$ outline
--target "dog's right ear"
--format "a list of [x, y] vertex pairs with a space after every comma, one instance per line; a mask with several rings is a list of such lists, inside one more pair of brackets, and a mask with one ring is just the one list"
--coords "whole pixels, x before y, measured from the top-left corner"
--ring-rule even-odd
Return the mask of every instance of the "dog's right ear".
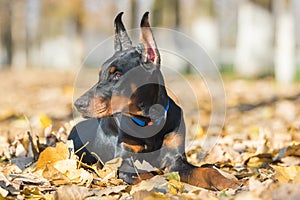
[[114, 23], [115, 36], [114, 39], [114, 47], [115, 51], [122, 51], [128, 49], [132, 47], [132, 42], [129, 37], [127, 33], [124, 25], [122, 21], [122, 18], [123, 12], [120, 12], [116, 17]]
[[150, 29], [149, 19], [148, 14], [149, 16], [149, 12], [147, 12], [143, 15], [140, 26], [141, 28], [141, 34], [140, 39], [144, 46], [143, 58], [144, 62], [148, 62], [149, 61], [158, 66], [160, 65], [160, 56], [151, 28]]

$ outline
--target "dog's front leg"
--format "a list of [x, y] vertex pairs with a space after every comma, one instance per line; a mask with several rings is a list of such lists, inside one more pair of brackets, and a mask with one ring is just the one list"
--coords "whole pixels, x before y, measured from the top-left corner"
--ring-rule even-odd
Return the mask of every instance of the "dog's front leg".
[[147, 160], [147, 157], [146, 157], [140, 152], [144, 150], [144, 146], [134, 143], [122, 142], [117, 145], [119, 146], [116, 157], [120, 157], [123, 159], [121, 167], [119, 169], [118, 174], [119, 178], [125, 181], [126, 183], [131, 184], [136, 184], [143, 180], [151, 178], [158, 174], [155, 172], [149, 172], [137, 169], [134, 162], [137, 160]]
[[232, 180], [225, 177], [221, 174], [215, 169], [210, 168], [206, 168], [196, 167], [191, 165], [188, 169], [183, 170], [179, 172], [181, 180], [182, 181], [192, 185], [212, 190], [222, 190], [230, 188], [236, 188], [238, 187], [238, 183]]
[[181, 181], [185, 182], [189, 184], [207, 189], [214, 190], [221, 190], [229, 188], [235, 188], [239, 185], [235, 181], [228, 179], [221, 174], [215, 169], [211, 168], [204, 168], [198, 167], [193, 165], [188, 162], [184, 150], [184, 139], [183, 134], [174, 132], [165, 136], [163, 144], [163, 150], [162, 155], [164, 161], [163, 165], [170, 171], [178, 171], [180, 175]]

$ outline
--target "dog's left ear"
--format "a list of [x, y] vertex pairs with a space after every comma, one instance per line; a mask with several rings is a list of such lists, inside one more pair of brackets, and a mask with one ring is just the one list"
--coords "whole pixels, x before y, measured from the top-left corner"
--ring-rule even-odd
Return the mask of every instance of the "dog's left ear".
[[150, 29], [149, 19], [148, 14], [149, 16], [149, 12], [147, 12], [143, 15], [140, 26], [141, 28], [141, 34], [140, 39], [144, 46], [143, 57], [144, 62], [151, 62], [156, 65], [159, 66], [160, 64], [160, 56], [151, 28]]

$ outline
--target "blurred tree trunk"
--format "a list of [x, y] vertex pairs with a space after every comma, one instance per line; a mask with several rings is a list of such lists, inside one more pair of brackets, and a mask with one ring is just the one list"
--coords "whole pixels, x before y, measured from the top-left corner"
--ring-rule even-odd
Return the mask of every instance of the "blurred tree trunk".
[[192, 24], [192, 32], [193, 36], [198, 43], [204, 48], [209, 57], [218, 65], [219, 65], [219, 57], [220, 53], [219, 51], [220, 47], [220, 43], [217, 20], [215, 13], [214, 1], [206, 0], [201, 0], [200, 2], [199, 0], [195, 6], [200, 10]]
[[26, 42], [25, 40], [26, 46], [26, 54], [27, 66], [30, 67], [36, 66], [40, 66], [40, 50], [39, 52], [40, 40], [39, 27], [41, 16], [41, 4], [40, 0], [27, 0], [26, 11]]
[[136, 27], [137, 17], [137, 4], [136, 0], [131, 0], [131, 5], [130, 3], [131, 9], [130, 7], [131, 13], [131, 17], [130, 26], [131, 28]]
[[0, 13], [1, 27], [0, 31], [1, 43], [0, 49], [2, 45], [3, 46], [3, 50], [4, 52], [0, 58], [0, 65], [2, 61], [4, 67], [10, 67], [12, 63], [13, 51], [12, 32], [11, 22], [12, 20], [12, 10], [11, 5], [12, 7], [12, 1], [10, 0], [3, 0], [1, 1], [0, 2]]
[[276, 38], [275, 61], [275, 77], [278, 82], [283, 83], [288, 83], [294, 81], [296, 73], [295, 54], [295, 46], [296, 42], [295, 35], [295, 26], [294, 17], [292, 13], [291, 2], [284, 0], [275, 0], [275, 10], [277, 18], [276, 23]]
[[12, 6], [12, 22], [11, 20], [12, 28], [12, 39], [14, 47], [14, 49], [12, 59], [12, 67], [21, 68], [22, 68], [26, 67], [27, 63], [26, 46], [26, 5], [27, 1], [13, 1]]
[[273, 64], [273, 45], [274, 38], [273, 31], [274, 27], [273, 16], [271, 10], [272, 0], [255, 0], [249, 1], [241, 1], [238, 10], [238, 19], [237, 36], [236, 49], [235, 68], [236, 72], [243, 76], [250, 77], [255, 77], [265, 75], [271, 73], [271, 68]]
[[180, 24], [180, 5], [179, 0], [163, 0], [165, 1], [159, 0], [155, 0], [153, 4], [152, 12], [153, 20], [153, 26], [163, 26], [173, 28], [171, 27], [178, 28], [179, 28]]

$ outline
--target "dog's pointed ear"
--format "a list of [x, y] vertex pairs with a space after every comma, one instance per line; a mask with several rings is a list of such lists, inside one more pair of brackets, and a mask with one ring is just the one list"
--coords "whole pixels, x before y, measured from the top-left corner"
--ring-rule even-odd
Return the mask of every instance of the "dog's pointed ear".
[[115, 33], [114, 40], [114, 47], [115, 51], [120, 51], [128, 49], [132, 47], [132, 43], [127, 33], [124, 25], [122, 21], [122, 18], [123, 12], [120, 12], [116, 17], [114, 23], [114, 29]]
[[144, 62], [145, 62], [149, 61], [158, 66], [160, 65], [160, 56], [152, 31], [150, 27], [149, 20], [149, 12], [147, 12], [143, 15], [140, 26], [141, 28], [141, 32], [140, 39], [144, 46], [143, 56]]

